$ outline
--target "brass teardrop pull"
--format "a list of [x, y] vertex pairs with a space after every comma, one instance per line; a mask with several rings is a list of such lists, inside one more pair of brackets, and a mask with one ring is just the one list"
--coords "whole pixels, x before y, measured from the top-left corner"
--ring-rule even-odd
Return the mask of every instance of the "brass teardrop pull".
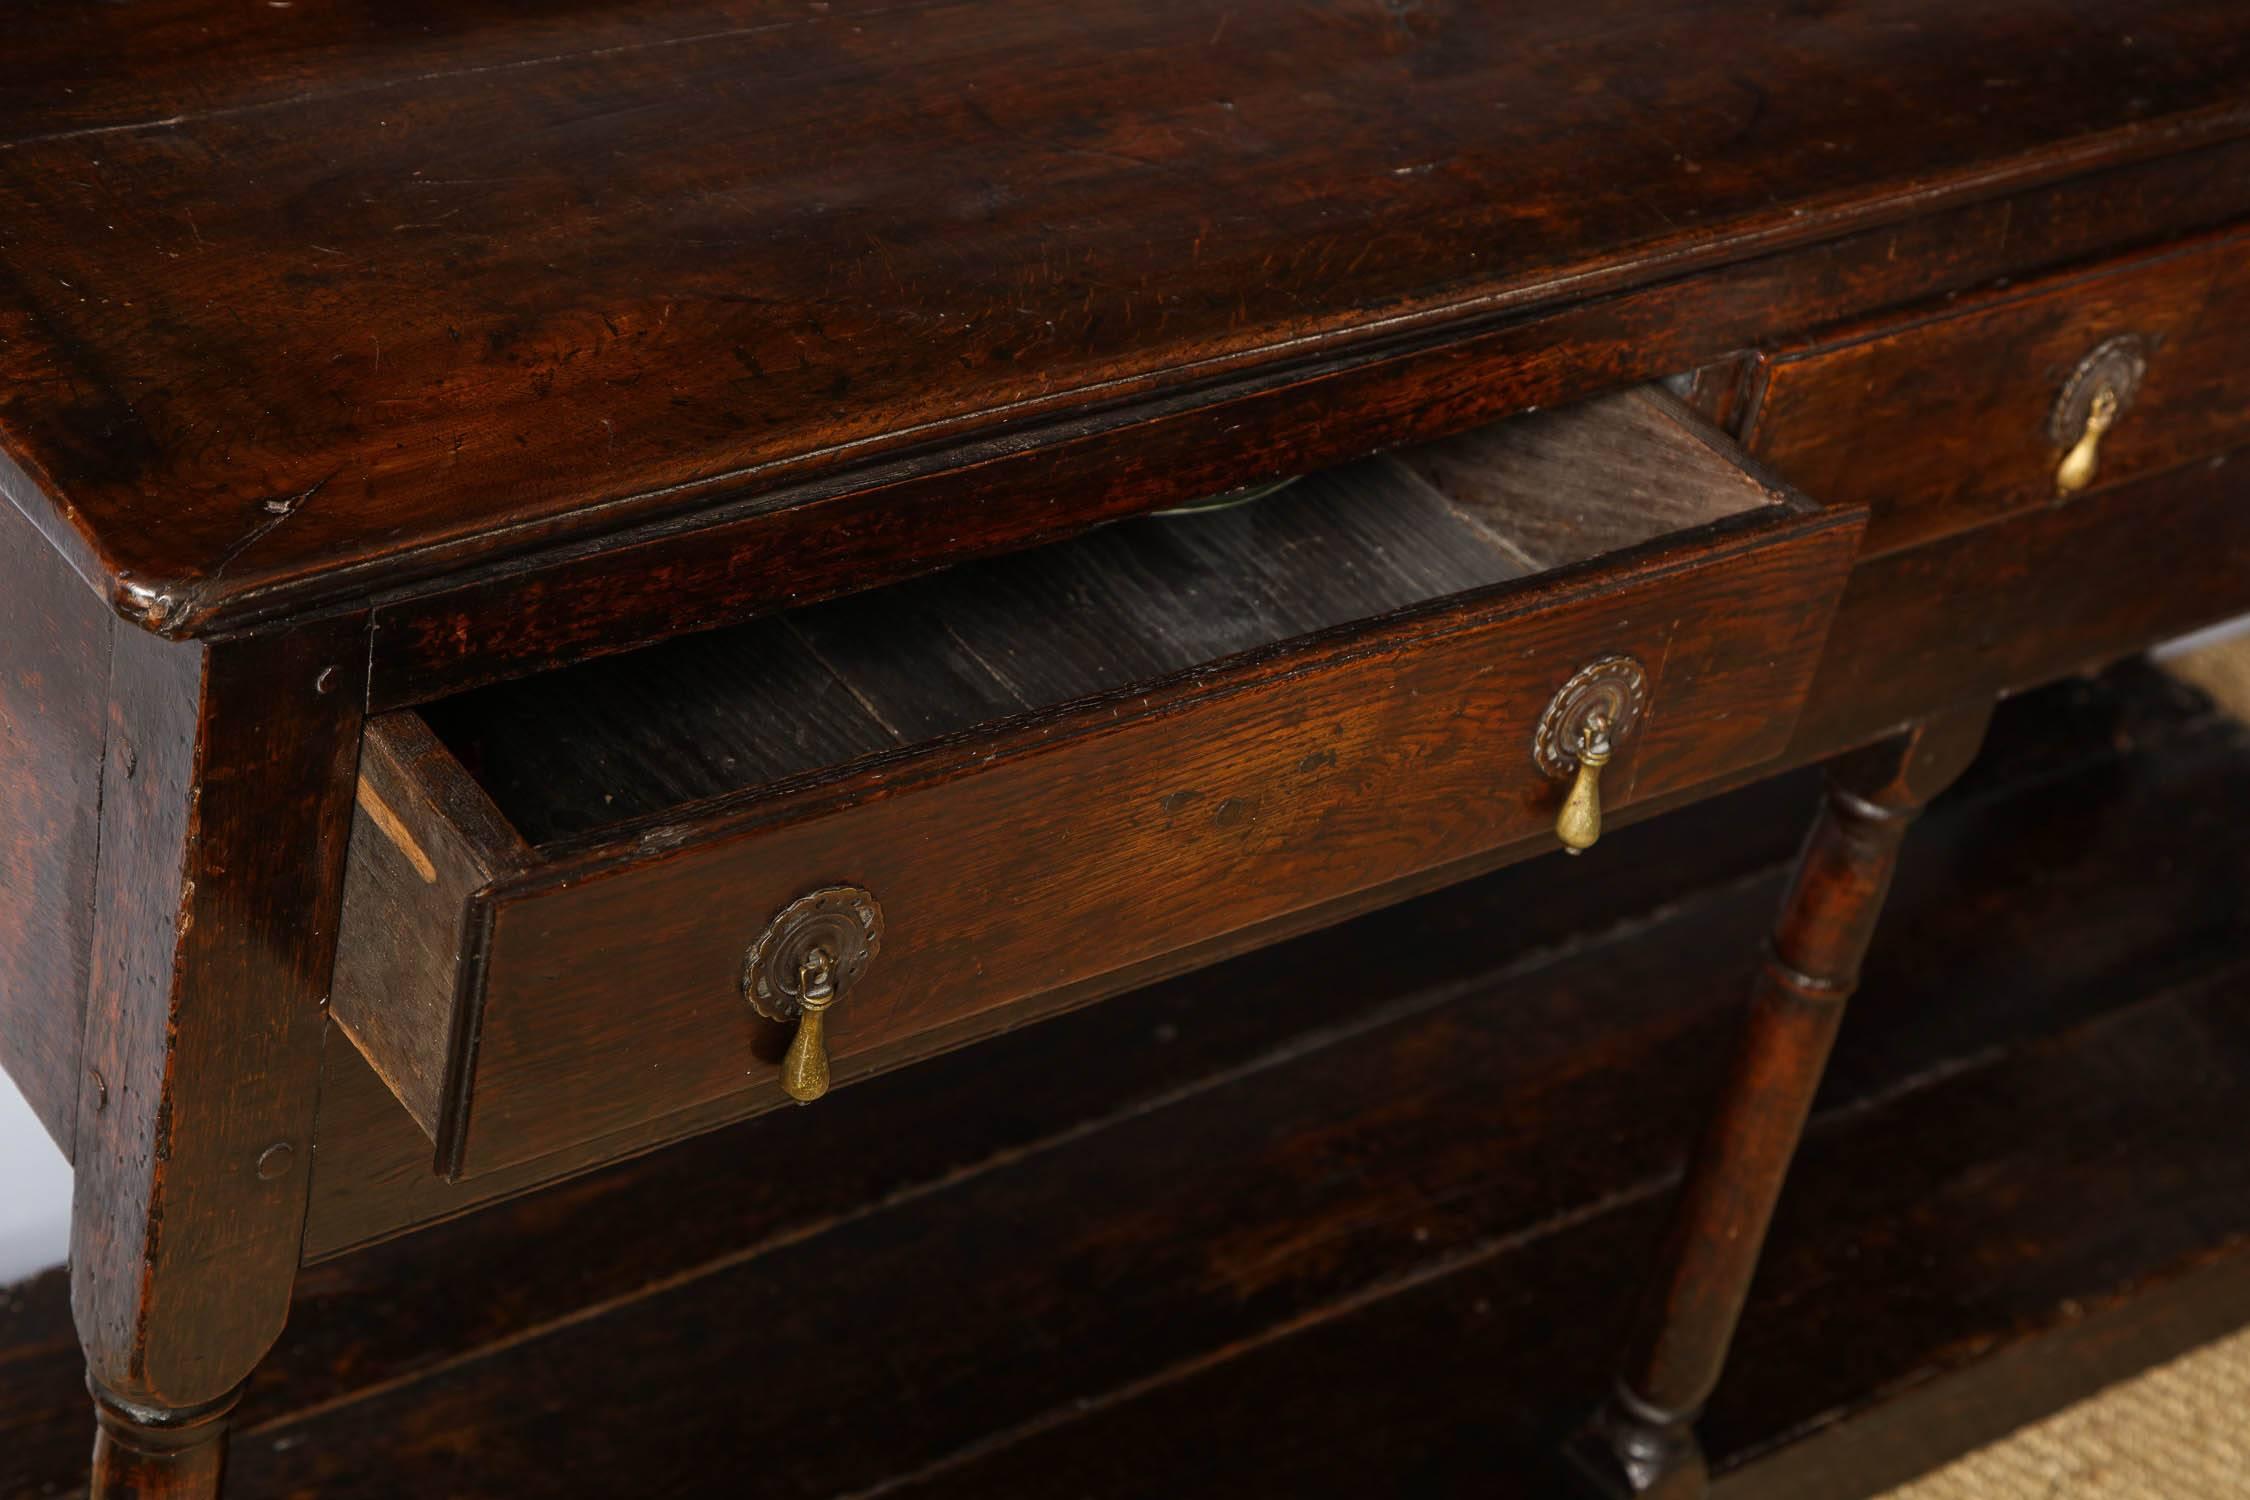
[[1573, 783], [1556, 821], [1556, 834], [1568, 854], [1577, 855], [1592, 847], [1601, 835], [1602, 811], [1599, 788], [1600, 774], [1614, 755], [1607, 718], [1598, 713], [1589, 718], [1579, 734], [1578, 764]]
[[2100, 446], [2104, 438], [2114, 424], [2120, 411], [2119, 397], [2114, 389], [2105, 385], [2095, 393], [2079, 437], [2061, 462], [2056, 473], [2056, 485], [2059, 492], [2067, 494], [2082, 491], [2092, 483], [2098, 471]]
[[2106, 339], [2081, 360], [2065, 383], [2047, 420], [2048, 438], [2063, 455], [2054, 472], [2056, 494], [2070, 496], [2089, 488], [2099, 476], [2104, 440], [2135, 401], [2147, 369], [2149, 346], [2139, 336], [2128, 334]]
[[746, 954], [741, 987], [755, 1012], [771, 1021], [796, 1023], [780, 1072], [780, 1084], [787, 1096], [804, 1104], [825, 1096], [831, 1081], [826, 1016], [866, 970], [881, 946], [882, 910], [866, 890], [849, 886], [820, 889], [797, 899], [775, 916]]
[[802, 1104], [823, 1097], [830, 1086], [830, 1069], [825, 1036], [824, 1014], [834, 1001], [833, 958], [825, 949], [813, 948], [800, 962], [799, 1021], [782, 1066], [781, 1081], [785, 1092]]
[[1572, 675], [1549, 703], [1534, 734], [1533, 759], [1545, 775], [1572, 782], [1556, 817], [1555, 834], [1566, 852], [1576, 855], [1594, 846], [1602, 834], [1604, 814], [1600, 777], [1614, 757], [1618, 743], [1636, 726], [1643, 711], [1649, 688], [1646, 670], [1630, 656], [1616, 655], [1595, 660]]

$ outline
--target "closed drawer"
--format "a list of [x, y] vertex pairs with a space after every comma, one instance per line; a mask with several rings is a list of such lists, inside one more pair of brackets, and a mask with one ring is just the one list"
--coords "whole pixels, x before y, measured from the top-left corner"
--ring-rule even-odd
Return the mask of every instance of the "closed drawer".
[[[1918, 318], [1865, 325], [1834, 337], [1756, 356], [1749, 377], [1743, 446], [1793, 483], [1826, 502], [1868, 506], [1867, 555], [1880, 555], [2099, 488], [2219, 454], [2250, 439], [2250, 231], [2234, 231], [2153, 256], [1963, 301]], [[2106, 431], [2096, 434], [2069, 484], [2064, 462], [2088, 435], [2088, 420], [2105, 384], [2121, 399]]]
[[[781, 1058], [794, 1033], [745, 995], [774, 973], [777, 916], [845, 948], [881, 932], [821, 1019], [838, 1084], [1344, 911], [1493, 852], [1547, 849], [1567, 781], [1535, 763], [1534, 738], [1556, 694], [1592, 663], [1597, 686], [1641, 674], [1600, 786], [1612, 808], [1741, 772], [1785, 748], [1859, 536], [1859, 512], [1821, 509], [1759, 478], [1669, 399], [1637, 391], [1324, 473], [1247, 507], [1116, 524], [1069, 542], [487, 690], [370, 725], [332, 1013], [435, 1141], [439, 1169], [461, 1177], [602, 1140], [631, 1150], [685, 1128], [784, 1103]], [[820, 976], [792, 963], [778, 998]]]

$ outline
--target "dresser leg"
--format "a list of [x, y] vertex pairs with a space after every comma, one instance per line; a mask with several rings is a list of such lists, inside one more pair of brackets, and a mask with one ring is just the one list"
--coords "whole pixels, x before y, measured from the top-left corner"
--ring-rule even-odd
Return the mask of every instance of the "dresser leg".
[[1720, 1377], [1779, 1194], [1890, 882], [1905, 830], [1922, 806], [1966, 769], [1982, 740], [1990, 705], [1929, 718], [1898, 738], [1840, 758], [1830, 766], [1827, 796], [1799, 861], [1767, 958], [1754, 985], [1745, 1029], [1685, 1179], [1613, 1393], [1570, 1447], [1571, 1468], [1585, 1491], [1614, 1500], [1702, 1500], [1709, 1484], [1693, 1424]]
[[89, 1493], [101, 1497], [130, 1497], [134, 1500], [207, 1500], [220, 1494], [228, 1421], [241, 1392], [239, 1387], [216, 1402], [183, 1410], [152, 1410], [121, 1402], [94, 1386], [97, 1423]]
[[329, 983], [354, 789], [366, 653], [363, 621], [345, 619], [270, 638], [203, 644], [166, 641], [120, 625], [111, 652], [87, 1023], [75, 1129], [70, 1294], [96, 1410], [90, 1500], [209, 1500], [218, 1494], [228, 1413], [285, 1322], [302, 1246]]

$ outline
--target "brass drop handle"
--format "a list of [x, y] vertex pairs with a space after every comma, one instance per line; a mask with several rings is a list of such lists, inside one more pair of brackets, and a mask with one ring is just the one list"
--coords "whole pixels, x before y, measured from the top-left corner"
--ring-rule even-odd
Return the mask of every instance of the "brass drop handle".
[[2103, 442], [2138, 396], [2153, 348], [2137, 334], [2125, 334], [2106, 339], [2081, 359], [2064, 384], [2046, 421], [2048, 440], [2064, 454], [2055, 471], [2056, 494], [2067, 496], [2087, 489], [2097, 480]]
[[1649, 694], [1649, 678], [1643, 666], [1629, 655], [1613, 655], [1600, 658], [1577, 670], [1548, 703], [1533, 736], [1532, 754], [1535, 765], [1550, 778], [1571, 782], [1555, 821], [1555, 834], [1566, 852], [1576, 855], [1594, 846], [1601, 836], [1604, 815], [1601, 776], [1615, 755], [1617, 746], [1640, 722]]
[[819, 889], [797, 899], [774, 916], [746, 954], [742, 990], [755, 1012], [769, 1021], [794, 1024], [794, 1032], [782, 1062], [779, 1081], [785, 1094], [803, 1104], [824, 1097], [832, 1084], [826, 1016], [868, 968], [881, 946], [882, 911], [869, 891], [850, 885]]
[[1575, 777], [1556, 821], [1556, 833], [1566, 852], [1575, 856], [1594, 846], [1602, 832], [1602, 811], [1599, 784], [1602, 771], [1609, 763], [1614, 753], [1607, 716], [1597, 713], [1588, 718], [1579, 733]]
[[797, 1027], [783, 1062], [781, 1080], [785, 1093], [802, 1104], [822, 1098], [830, 1087], [830, 1069], [825, 1036], [825, 1014], [835, 999], [833, 956], [823, 949], [815, 948], [806, 953], [800, 963]]
[[2114, 387], [2105, 384], [2095, 391], [2079, 436], [2056, 470], [2056, 486], [2059, 493], [2069, 494], [2085, 490], [2094, 480], [2098, 470], [2101, 443], [2116, 421], [2121, 409], [2120, 399]]

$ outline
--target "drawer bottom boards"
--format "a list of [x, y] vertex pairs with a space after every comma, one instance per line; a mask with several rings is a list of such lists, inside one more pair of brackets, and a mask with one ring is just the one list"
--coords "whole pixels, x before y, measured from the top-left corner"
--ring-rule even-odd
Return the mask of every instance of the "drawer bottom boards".
[[834, 1078], [845, 1082], [1224, 952], [1262, 926], [1314, 908], [1339, 913], [1420, 871], [1548, 835], [1567, 784], [1533, 761], [1534, 734], [1557, 691], [1590, 663], [1627, 657], [1644, 675], [1638, 711], [1602, 781], [1619, 806], [1745, 772], [1785, 748], [1857, 540], [1860, 512], [1825, 512], [1754, 474], [1670, 400], [1638, 391], [1314, 476], [1251, 507], [1119, 524], [1056, 546], [470, 695], [371, 726], [333, 1014], [433, 1139], [441, 1171], [466, 1178], [614, 1136], [637, 1143], [783, 1103], [779, 1061], [790, 1035], [745, 1000], [746, 957], [768, 924], [811, 891], [855, 886], [880, 905], [881, 947], [824, 1019]]

